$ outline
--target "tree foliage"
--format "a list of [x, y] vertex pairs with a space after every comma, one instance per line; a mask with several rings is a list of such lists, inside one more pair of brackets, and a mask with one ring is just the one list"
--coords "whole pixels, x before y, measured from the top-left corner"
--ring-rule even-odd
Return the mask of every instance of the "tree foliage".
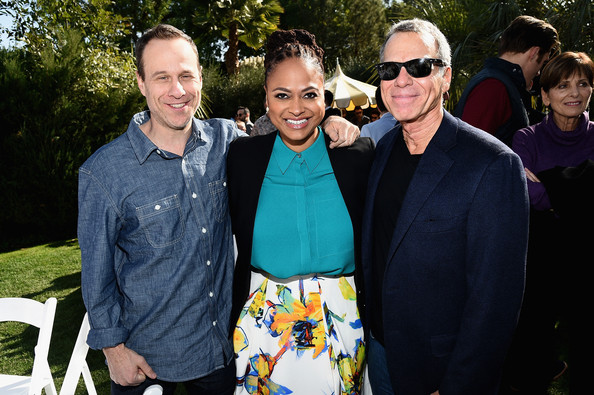
[[325, 63], [326, 69], [330, 70], [335, 68], [337, 60], [342, 64], [348, 63], [352, 59], [368, 67], [378, 62], [379, 54], [379, 49], [389, 26], [386, 17], [386, 9], [380, 0], [282, 0], [281, 2], [286, 11], [281, 18], [281, 25], [283, 29], [302, 28], [315, 34], [317, 42], [325, 50]]
[[122, 33], [119, 22], [106, 11], [84, 17], [83, 7], [66, 9], [57, 2], [39, 2], [24, 16], [22, 20], [37, 21], [36, 24], [14, 32], [23, 43], [23, 47], [1, 50], [0, 57], [0, 121], [3, 125], [0, 135], [0, 145], [4, 153], [0, 160], [0, 182], [5, 188], [0, 197], [0, 203], [4, 209], [0, 214], [0, 222], [4, 241], [12, 237], [34, 241], [38, 238], [74, 237], [77, 208], [77, 169], [95, 149], [123, 132], [132, 114], [143, 108], [143, 101], [135, 86], [133, 58], [129, 52], [122, 51], [113, 43]]
[[124, 49], [135, 43], [142, 33], [163, 20], [169, 14], [172, 4], [172, 0], [128, 0], [126, 1], [111, 1], [106, 5], [107, 9], [115, 15], [120, 15], [123, 19], [125, 25], [127, 29], [126, 34], [119, 41], [120, 48]]
[[278, 28], [279, 20], [283, 9], [277, 0], [219, 0], [215, 1], [199, 1], [187, 2], [192, 4], [194, 10], [191, 14], [191, 23], [205, 31], [209, 36], [227, 40], [227, 49], [224, 56], [227, 73], [231, 75], [237, 74], [239, 67], [239, 42], [243, 42], [248, 48], [258, 49], [265, 43], [268, 36]]
[[203, 65], [203, 91], [207, 97], [208, 104], [210, 113], [212, 117], [230, 118], [236, 113], [238, 106], [247, 106], [250, 110], [250, 118], [252, 122], [265, 112], [264, 100], [265, 96], [264, 87], [264, 69], [262, 57], [254, 57], [240, 62], [240, 74], [229, 76], [215, 64]]

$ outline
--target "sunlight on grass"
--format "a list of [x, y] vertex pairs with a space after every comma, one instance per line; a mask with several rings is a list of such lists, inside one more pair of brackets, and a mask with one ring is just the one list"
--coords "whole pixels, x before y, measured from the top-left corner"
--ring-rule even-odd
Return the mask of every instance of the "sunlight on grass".
[[[49, 360], [56, 388], [60, 389], [85, 310], [80, 291], [80, 250], [76, 240], [69, 240], [0, 254], [0, 297], [25, 297], [44, 302], [50, 297], [56, 297], [58, 302], [49, 354]], [[30, 375], [33, 361], [33, 348], [37, 341], [38, 329], [21, 324], [15, 323], [0, 323], [0, 372], [7, 374]], [[87, 359], [99, 394], [109, 394], [109, 376], [101, 351], [90, 350]], [[86, 394], [81, 378], [77, 394]]]

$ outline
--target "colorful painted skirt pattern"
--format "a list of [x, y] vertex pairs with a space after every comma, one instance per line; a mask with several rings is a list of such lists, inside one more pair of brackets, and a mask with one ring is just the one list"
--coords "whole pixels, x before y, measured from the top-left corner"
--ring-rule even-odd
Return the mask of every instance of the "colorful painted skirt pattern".
[[252, 271], [250, 294], [238, 321], [234, 334], [237, 374], [237, 385], [236, 394], [360, 394], [363, 380], [365, 346], [363, 339], [363, 330], [357, 307], [355, 286], [353, 276], [329, 277], [315, 275], [308, 277], [298, 276], [283, 280]]

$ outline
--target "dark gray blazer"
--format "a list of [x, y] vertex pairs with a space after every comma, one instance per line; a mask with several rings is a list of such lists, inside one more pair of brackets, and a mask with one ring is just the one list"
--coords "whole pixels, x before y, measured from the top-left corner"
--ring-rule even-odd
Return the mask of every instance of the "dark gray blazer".
[[[393, 235], [382, 283], [371, 283], [371, 270], [373, 231], [372, 211], [378, 184], [395, 141], [403, 135], [399, 125], [379, 141], [370, 175], [363, 226], [363, 265], [365, 288], [382, 287], [384, 339], [391, 381], [395, 393], [405, 395], [427, 395], [438, 389], [441, 395], [496, 394], [503, 362], [515, 328], [523, 296], [529, 208], [525, 174], [519, 157], [494, 137], [461, 121], [446, 112], [441, 124], [425, 151], [408, 188]], [[367, 300], [368, 312], [375, 307]]]
[[[229, 200], [233, 231], [237, 242], [238, 252], [233, 281], [233, 303], [230, 324], [231, 337], [239, 315], [248, 297], [251, 274], [251, 261], [253, 230], [260, 191], [271, 155], [277, 132], [261, 136], [238, 138], [230, 144], [227, 160], [227, 173]], [[363, 286], [360, 273], [360, 254], [361, 226], [366, 187], [374, 153], [374, 142], [368, 138], [360, 138], [350, 147], [329, 149], [328, 145], [330, 141], [328, 136], [324, 134], [330, 161], [338, 184], [352, 221], [355, 240], [356, 271], [355, 275], [360, 313], [363, 319], [363, 311], [362, 304], [364, 299], [362, 295]]]

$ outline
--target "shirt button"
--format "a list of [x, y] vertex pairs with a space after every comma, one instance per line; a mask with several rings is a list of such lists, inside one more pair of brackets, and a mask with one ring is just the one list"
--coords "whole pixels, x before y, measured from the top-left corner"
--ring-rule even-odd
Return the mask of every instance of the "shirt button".
[[212, 325], [215, 326], [217, 325], [217, 321], [213, 321]]
[[196, 193], [192, 193], [192, 198], [196, 199], [197, 198], [197, 194]]
[[223, 186], [226, 187], [226, 182], [223, 182]]
[[157, 205], [153, 208], [156, 210], [160, 210], [161, 208], [161, 206], [159, 205]]
[[159, 149], [158, 149], [156, 150], [157, 154], [159, 154], [160, 156], [161, 152]]
[[213, 292], [209, 292], [209, 296], [212, 297], [214, 296]]
[[203, 227], [202, 229], [202, 233], [205, 234], [207, 232], [206, 228]]
[[209, 260], [206, 261], [207, 266], [210, 266], [211, 265], [211, 261]]

